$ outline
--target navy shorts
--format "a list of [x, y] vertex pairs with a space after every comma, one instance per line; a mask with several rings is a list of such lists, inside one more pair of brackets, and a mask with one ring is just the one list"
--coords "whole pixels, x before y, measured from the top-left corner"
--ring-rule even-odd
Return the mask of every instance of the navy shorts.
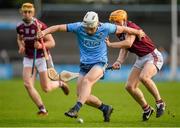
[[79, 73], [84, 76], [85, 75], [90, 71], [92, 67], [96, 65], [97, 66], [102, 67], [102, 68], [104, 71], [107, 66], [107, 63], [103, 62], [97, 62], [99, 63], [87, 64], [81, 63], [80, 65], [80, 69]]

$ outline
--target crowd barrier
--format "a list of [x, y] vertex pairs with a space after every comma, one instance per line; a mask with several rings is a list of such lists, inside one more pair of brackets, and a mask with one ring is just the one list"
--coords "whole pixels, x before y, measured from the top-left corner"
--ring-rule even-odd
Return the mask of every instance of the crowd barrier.
[[[105, 81], [115, 81], [119, 82], [123, 81], [123, 82], [127, 80], [132, 68], [132, 65], [122, 65], [121, 69], [119, 70], [109, 70], [105, 71], [105, 72], [104, 76], [102, 80]], [[12, 64], [0, 64], [0, 79], [12, 79], [14, 75], [18, 73], [15, 72], [21, 72], [16, 70], [18, 69], [15, 66], [14, 69]], [[169, 66], [165, 66], [153, 79], [159, 81], [166, 81], [170, 80], [170, 70]], [[60, 71], [66, 70], [74, 72], [79, 72], [79, 65], [55, 65], [55, 70], [56, 68], [57, 72], [62, 72]], [[180, 81], [180, 67], [178, 67], [177, 72], [177, 74], [175, 78], [172, 79], [175, 80]]]

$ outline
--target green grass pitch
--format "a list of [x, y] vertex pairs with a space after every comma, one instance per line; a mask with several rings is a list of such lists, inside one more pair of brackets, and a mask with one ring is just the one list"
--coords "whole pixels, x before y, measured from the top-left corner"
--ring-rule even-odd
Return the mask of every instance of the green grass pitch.
[[[44, 102], [49, 112], [48, 117], [38, 117], [36, 114], [37, 110], [36, 106], [32, 102], [27, 93], [23, 85], [23, 81], [20, 79], [13, 79], [15, 80], [4, 81], [0, 81], [0, 127], [56, 127], [180, 127], [180, 83], [176, 82], [162, 82], [156, 83], [164, 100], [166, 101], [167, 107], [166, 113], [160, 118], [156, 118], [154, 114], [150, 120], [146, 122], [141, 122], [142, 110], [126, 91], [124, 88], [124, 83], [111, 82], [99, 81], [93, 89], [93, 94], [99, 97], [104, 103], [111, 104], [114, 108], [114, 112], [112, 113], [111, 122], [109, 123], [104, 123], [103, 120], [102, 113], [98, 110], [94, 108], [84, 105], [79, 114], [80, 117], [84, 119], [84, 123], [82, 124], [77, 123], [76, 119], [72, 119], [64, 116], [64, 112], [74, 105], [76, 101], [76, 86], [75, 81], [69, 83], [70, 85], [71, 92], [69, 96], [65, 96], [60, 89], [54, 91], [49, 93], [43, 93], [37, 80], [36, 86], [41, 95]], [[150, 105], [155, 106], [154, 100], [152, 97], [143, 86], [141, 86], [146, 98]], [[175, 117], [172, 117], [171, 113], [175, 114]], [[171, 112], [168, 115], [168, 109]]]

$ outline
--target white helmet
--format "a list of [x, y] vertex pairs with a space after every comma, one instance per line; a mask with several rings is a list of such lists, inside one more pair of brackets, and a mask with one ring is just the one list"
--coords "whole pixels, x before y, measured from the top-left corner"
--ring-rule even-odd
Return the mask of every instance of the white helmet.
[[92, 11], [88, 12], [87, 12], [83, 19], [83, 23], [82, 24], [84, 27], [93, 28], [98, 26], [99, 21], [98, 14]]

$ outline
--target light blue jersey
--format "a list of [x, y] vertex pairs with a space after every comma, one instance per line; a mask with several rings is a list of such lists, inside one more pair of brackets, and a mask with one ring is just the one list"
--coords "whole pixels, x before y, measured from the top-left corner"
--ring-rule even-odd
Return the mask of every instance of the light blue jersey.
[[88, 35], [85, 30], [83, 26], [82, 27], [82, 22], [75, 22], [77, 23], [73, 23], [67, 24], [67, 31], [69, 32], [73, 32], [77, 35], [78, 45], [79, 43], [80, 55], [80, 63], [89, 64], [97, 63], [99, 62], [103, 62], [107, 63], [108, 62], [107, 53], [107, 47], [105, 41], [106, 37], [108, 37], [108, 35], [113, 34], [115, 33], [117, 28], [116, 25], [108, 23], [100, 23], [97, 30], [95, 34], [91, 35]]

